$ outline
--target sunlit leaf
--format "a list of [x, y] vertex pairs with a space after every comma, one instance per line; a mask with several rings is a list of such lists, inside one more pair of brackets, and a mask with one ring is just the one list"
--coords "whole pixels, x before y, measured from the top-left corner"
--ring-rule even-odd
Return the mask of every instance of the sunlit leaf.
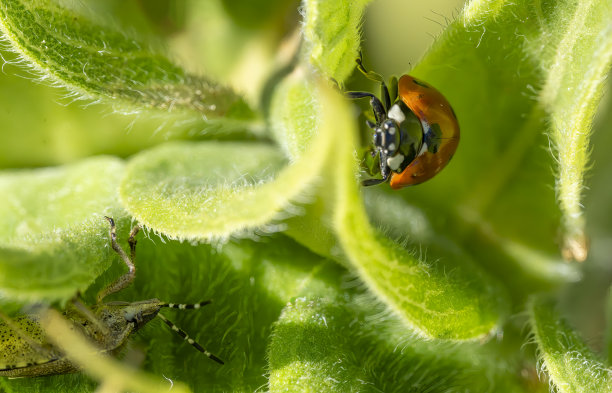
[[0, 212], [2, 229], [0, 233], [0, 292], [3, 297], [24, 301], [29, 300], [68, 300], [78, 291], [84, 291], [110, 264], [111, 258], [108, 233], [108, 225], [103, 215], [113, 216], [118, 219], [124, 215], [117, 198], [117, 189], [123, 166], [122, 161], [109, 157], [101, 157], [87, 160], [77, 164], [63, 167], [33, 170], [17, 170], [0, 173]]
[[600, 359], [589, 349], [578, 335], [562, 318], [550, 300], [543, 298], [535, 298], [529, 306], [530, 321], [542, 361], [542, 368], [547, 372], [558, 391], [563, 393], [576, 392], [612, 392], [612, 368], [606, 366], [604, 362]]
[[15, 52], [19, 54], [25, 65], [29, 67], [44, 80], [66, 88], [76, 96], [96, 100], [123, 101], [126, 112], [149, 108], [161, 109], [167, 111], [178, 109], [194, 110], [208, 116], [219, 116], [227, 113], [235, 105], [241, 105], [240, 99], [230, 90], [207, 79], [189, 74], [144, 44], [120, 32], [104, 27], [69, 9], [60, 7], [52, 1], [38, 1], [4, 0], [0, 4], [0, 29]]

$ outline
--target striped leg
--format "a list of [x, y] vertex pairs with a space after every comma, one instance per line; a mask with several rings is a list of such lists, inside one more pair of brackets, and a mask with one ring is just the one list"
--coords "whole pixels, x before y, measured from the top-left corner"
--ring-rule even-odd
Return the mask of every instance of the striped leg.
[[[201, 352], [205, 354], [208, 358], [215, 361], [220, 364], [224, 364], [224, 362], [216, 356], [208, 351], [204, 348], [198, 343], [194, 340], [188, 336], [188, 334], [166, 318], [161, 314], [157, 314], [158, 317], [174, 331], [178, 333], [181, 337], [191, 345]], [[168, 307], [182, 309], [196, 309], [203, 305], [211, 303], [209, 301], [196, 304], [172, 304], [164, 305], [164, 307]]]

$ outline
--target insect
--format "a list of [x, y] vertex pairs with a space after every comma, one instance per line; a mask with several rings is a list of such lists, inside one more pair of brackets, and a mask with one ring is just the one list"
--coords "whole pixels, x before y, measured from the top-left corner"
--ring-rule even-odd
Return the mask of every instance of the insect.
[[[131, 284], [135, 276], [135, 267], [134, 263], [136, 242], [135, 237], [139, 230], [138, 226], [134, 227], [129, 235], [130, 256], [127, 255], [117, 242], [115, 222], [112, 218], [106, 217], [110, 225], [111, 246], [129, 268], [127, 272], [97, 294], [97, 304], [90, 309], [77, 301], [62, 314], [70, 321], [75, 329], [93, 341], [100, 349], [101, 353], [117, 354], [127, 342], [130, 335], [135, 332], [157, 316], [186, 341], [208, 357], [220, 364], [224, 364], [222, 360], [205, 349], [174, 324], [158, 312], [163, 308], [197, 309], [212, 302], [206, 301], [194, 304], [176, 304], [163, 302], [157, 299], [152, 299], [136, 302], [126, 302], [116, 301], [103, 303], [102, 301], [106, 296], [124, 289]], [[69, 361], [61, 351], [47, 340], [43, 329], [35, 315], [24, 315], [12, 320], [5, 318], [5, 322], [0, 322], [0, 376], [17, 377], [31, 377], [78, 372], [78, 366]]]
[[391, 94], [381, 75], [364, 69], [361, 56], [356, 60], [359, 69], [367, 78], [381, 83], [381, 99], [369, 92], [346, 92], [347, 97], [355, 99], [369, 97], [375, 120], [365, 122], [374, 131], [373, 143], [370, 153], [373, 158], [378, 157], [378, 168], [374, 168], [371, 174], [380, 174], [382, 178], [366, 179], [361, 183], [365, 186], [372, 186], [389, 181], [390, 188], [399, 189], [407, 186], [419, 184], [432, 178], [446, 166], [456, 151], [460, 137], [458, 120], [452, 108], [444, 96], [437, 90], [428, 84], [407, 74], [391, 80]]

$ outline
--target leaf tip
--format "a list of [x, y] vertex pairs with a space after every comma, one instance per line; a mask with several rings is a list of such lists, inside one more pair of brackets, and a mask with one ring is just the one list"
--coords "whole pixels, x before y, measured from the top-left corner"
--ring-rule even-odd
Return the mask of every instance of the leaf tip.
[[589, 247], [589, 239], [582, 231], [579, 233], [567, 234], [564, 239], [564, 243], [562, 249], [562, 254], [563, 258], [567, 261], [572, 261], [583, 262], [587, 259], [588, 255]]

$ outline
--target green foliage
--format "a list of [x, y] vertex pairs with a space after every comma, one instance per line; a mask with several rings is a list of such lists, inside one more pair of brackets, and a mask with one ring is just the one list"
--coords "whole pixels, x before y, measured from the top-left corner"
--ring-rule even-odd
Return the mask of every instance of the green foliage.
[[18, 170], [2, 173], [0, 180], [0, 211], [2, 218], [0, 257], [0, 280], [3, 294], [10, 299], [33, 301], [50, 300], [64, 300], [71, 297], [78, 291], [84, 291], [109, 265], [112, 256], [106, 238], [107, 228], [103, 221], [103, 214], [120, 218], [124, 214], [117, 200], [117, 188], [124, 166], [120, 160], [110, 157], [99, 157], [85, 160], [69, 166], [37, 170]]
[[534, 337], [539, 349], [542, 360], [542, 369], [546, 371], [559, 391], [563, 393], [570, 392], [612, 392], [612, 369], [606, 366], [604, 362], [593, 353], [562, 318], [555, 309], [553, 302], [543, 298], [536, 298], [529, 304], [530, 321], [533, 328]]
[[[4, 76], [0, 85], [15, 98], [1, 98], [0, 164], [4, 169], [64, 164], [53, 168], [3, 170], [0, 175], [0, 303], [7, 312], [34, 304], [61, 306], [80, 292], [87, 302], [125, 270], [109, 245], [107, 215], [118, 219], [120, 244], [125, 245], [131, 222], [145, 226], [138, 244], [136, 282], [111, 299], [133, 301], [152, 298], [184, 303], [213, 299], [213, 304], [200, 310], [162, 312], [227, 364], [220, 366], [189, 347], [157, 320], [145, 326], [115, 362], [131, 363], [148, 373], [147, 379], [127, 380], [124, 373], [100, 373], [95, 360], [82, 362], [83, 374], [19, 380], [0, 379], [1, 391], [91, 391], [96, 388], [145, 391], [153, 385], [166, 389], [178, 380], [194, 391], [337, 391], [518, 392], [547, 391], [547, 382], [538, 380], [534, 346], [522, 349], [529, 338], [523, 330], [526, 308], [543, 368], [558, 391], [610, 391], [610, 369], [559, 316], [572, 314], [571, 308], [554, 311], [572, 281], [597, 288], [591, 276], [612, 277], [596, 255], [586, 262], [592, 273], [561, 257], [580, 260], [587, 258], [586, 223], [582, 210], [591, 127], [611, 61], [612, 4], [608, 1], [471, 1], [446, 27], [411, 73], [438, 88], [453, 105], [462, 129], [461, 144], [451, 164], [429, 183], [394, 192], [385, 185], [360, 190], [358, 155], [370, 141], [351, 105], [334, 87], [359, 83], [349, 77], [355, 65], [367, 1], [267, 1], [91, 2], [91, 9], [61, 0], [0, 0], [0, 26], [6, 46], [7, 71], [15, 73], [20, 65], [69, 96], [99, 104], [97, 111], [75, 105], [55, 109], [49, 87], [22, 84]], [[386, 26], [382, 39], [412, 42], [410, 26]], [[551, 300], [526, 300], [542, 291], [552, 291]], [[166, 42], [168, 53], [154, 48], [153, 42]], [[120, 370], [121, 363], [104, 363], [107, 370]], [[139, 113], [135, 119], [121, 120], [125, 113]]]
[[[124, 206], [139, 222], [170, 237], [184, 239], [206, 239], [226, 237], [246, 229], [263, 226], [277, 215], [286, 199], [280, 196], [283, 191], [291, 191], [299, 185], [291, 184], [287, 187], [280, 182], [273, 182], [274, 175], [283, 164], [283, 157], [274, 147], [264, 144], [202, 142], [198, 144], [176, 142], [152, 149], [135, 156], [127, 167], [120, 191]], [[279, 204], [270, 203], [269, 195], [279, 195]], [[263, 207], [255, 211], [251, 204]], [[246, 154], [250, 160], [240, 159]]]
[[323, 4], [319, 1], [305, 0], [303, 4], [305, 16], [304, 37], [306, 49], [304, 54], [309, 57], [310, 63], [319, 69], [327, 76], [333, 78], [339, 82], [343, 82], [350, 74], [354, 66], [353, 61], [357, 57], [359, 49], [359, 34], [362, 15], [365, 7], [371, 0], [347, 1], [340, 1]]
[[5, 38], [28, 65], [45, 79], [51, 77], [56, 84], [67, 87], [71, 92], [95, 99], [122, 100], [136, 108], [156, 108], [170, 111], [183, 108], [196, 111], [206, 115], [224, 115], [239, 99], [229, 90], [206, 79], [190, 75], [160, 55], [148, 50], [146, 46], [119, 32], [105, 28], [103, 33], [85, 17], [60, 7], [52, 1], [29, 1], [11, 0], [0, 3], [1, 28]]

